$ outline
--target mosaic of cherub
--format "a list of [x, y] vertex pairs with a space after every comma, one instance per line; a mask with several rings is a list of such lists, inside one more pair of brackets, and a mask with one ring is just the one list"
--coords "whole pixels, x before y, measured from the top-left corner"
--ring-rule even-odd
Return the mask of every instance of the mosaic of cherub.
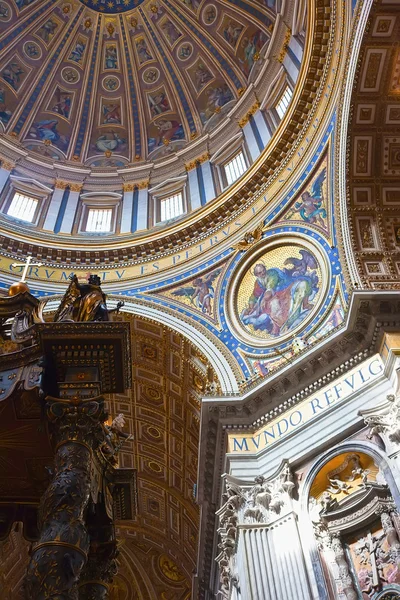
[[302, 220], [310, 224], [318, 225], [324, 229], [327, 229], [327, 225], [326, 220], [327, 216], [327, 212], [324, 206], [325, 202], [323, 191], [323, 184], [326, 178], [326, 168], [324, 168], [314, 181], [311, 188], [311, 193], [308, 191], [303, 192], [299, 201], [295, 203], [287, 218], [292, 218], [297, 213], [299, 214]]
[[207, 315], [212, 316], [212, 301], [215, 295], [215, 291], [213, 284], [222, 271], [221, 267], [220, 269], [216, 269], [202, 277], [199, 277], [192, 281], [190, 286], [186, 287], [182, 287], [172, 292], [172, 296], [182, 296], [190, 301], [190, 303]]

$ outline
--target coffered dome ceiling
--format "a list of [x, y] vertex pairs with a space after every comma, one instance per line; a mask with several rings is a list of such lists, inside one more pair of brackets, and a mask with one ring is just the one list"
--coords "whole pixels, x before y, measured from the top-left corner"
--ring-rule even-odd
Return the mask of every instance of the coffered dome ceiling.
[[93, 167], [114, 168], [158, 158], [180, 150], [211, 130], [223, 119], [262, 70], [264, 56], [274, 32], [276, 0], [234, 0], [228, 3], [217, 0], [87, 0], [78, 1], [0, 0], [0, 121], [3, 129], [21, 143], [29, 152], [40, 155], [45, 162], [71, 160]]

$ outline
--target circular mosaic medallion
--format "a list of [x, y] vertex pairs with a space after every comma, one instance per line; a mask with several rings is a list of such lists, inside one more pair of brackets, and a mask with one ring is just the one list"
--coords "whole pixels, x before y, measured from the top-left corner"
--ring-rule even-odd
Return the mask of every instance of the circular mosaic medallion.
[[120, 80], [116, 77], [112, 76], [108, 76], [103, 79], [102, 84], [103, 88], [107, 91], [113, 92], [119, 89], [120, 85]]
[[4, 23], [10, 21], [12, 16], [12, 11], [10, 6], [7, 2], [1, 1], [0, 2], [0, 22]]
[[203, 9], [202, 14], [202, 21], [207, 25], [212, 25], [215, 21], [217, 17], [217, 10], [215, 6], [211, 4], [209, 4]]
[[328, 266], [321, 251], [309, 243], [289, 240], [264, 244], [256, 254], [243, 261], [238, 267], [227, 296], [230, 300], [229, 314], [233, 315], [232, 324], [239, 338], [254, 346], [268, 346], [292, 337], [310, 321], [318, 310], [322, 303], [328, 278]]
[[30, 59], [33, 60], [39, 60], [42, 56], [42, 50], [38, 44], [33, 41], [29, 41], [24, 44], [23, 49], [24, 54]]
[[93, 10], [102, 14], [117, 14], [126, 12], [131, 10], [143, 3], [144, 0], [123, 0], [122, 2], [119, 0], [80, 0], [83, 5]]
[[150, 68], [145, 71], [144, 72], [142, 76], [143, 80], [146, 84], [152, 84], [158, 81], [160, 74], [159, 70], [153, 67], [154, 68]]
[[184, 61], [189, 59], [193, 52], [193, 47], [191, 43], [185, 42], [179, 46], [177, 53], [178, 57], [181, 61]]
[[79, 73], [75, 68], [71, 67], [66, 67], [62, 69], [61, 74], [62, 78], [66, 83], [73, 84], [77, 83], [79, 81], [80, 77]]

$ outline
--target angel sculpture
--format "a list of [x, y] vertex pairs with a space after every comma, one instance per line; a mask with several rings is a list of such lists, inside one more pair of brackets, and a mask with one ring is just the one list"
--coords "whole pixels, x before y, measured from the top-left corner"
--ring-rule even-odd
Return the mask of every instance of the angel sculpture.
[[341, 493], [348, 494], [350, 489], [354, 486], [352, 486], [338, 478], [337, 479], [331, 478], [329, 478], [330, 486], [327, 490], [330, 493], [335, 495]]
[[222, 271], [222, 269], [217, 269], [204, 276], [196, 278], [192, 283], [192, 286], [186, 287], [182, 287], [172, 292], [173, 296], [183, 296], [189, 299], [190, 303], [194, 305], [204, 313], [210, 316], [212, 315], [212, 299], [214, 298], [215, 292], [213, 284]]
[[326, 176], [326, 168], [324, 168], [312, 184], [311, 193], [307, 191], [303, 192], [301, 196], [301, 200], [295, 203], [292, 211], [288, 214], [288, 218], [292, 218], [294, 214], [299, 213], [301, 218], [306, 222], [310, 224], [317, 224], [326, 230], [326, 224], [324, 220], [327, 216], [327, 212], [323, 205], [324, 201], [323, 192], [323, 186]]
[[106, 303], [106, 297], [100, 286], [101, 282], [100, 277], [96, 275], [90, 275], [86, 284], [80, 284], [76, 275], [73, 274], [68, 288], [54, 317], [54, 321], [73, 321], [77, 322], [88, 321], [110, 321], [109, 315], [113, 312], [117, 312], [125, 304], [122, 302], [118, 302], [116, 309], [108, 310]]

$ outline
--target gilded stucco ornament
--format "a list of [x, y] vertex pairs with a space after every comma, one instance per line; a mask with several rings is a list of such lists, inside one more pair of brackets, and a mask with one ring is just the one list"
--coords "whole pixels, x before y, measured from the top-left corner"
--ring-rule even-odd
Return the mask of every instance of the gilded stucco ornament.
[[387, 395], [386, 402], [366, 411], [360, 411], [360, 415], [363, 417], [366, 424], [369, 428], [369, 437], [372, 438], [377, 434], [396, 446], [400, 445], [400, 370], [397, 374], [398, 381], [397, 386], [396, 393]]

